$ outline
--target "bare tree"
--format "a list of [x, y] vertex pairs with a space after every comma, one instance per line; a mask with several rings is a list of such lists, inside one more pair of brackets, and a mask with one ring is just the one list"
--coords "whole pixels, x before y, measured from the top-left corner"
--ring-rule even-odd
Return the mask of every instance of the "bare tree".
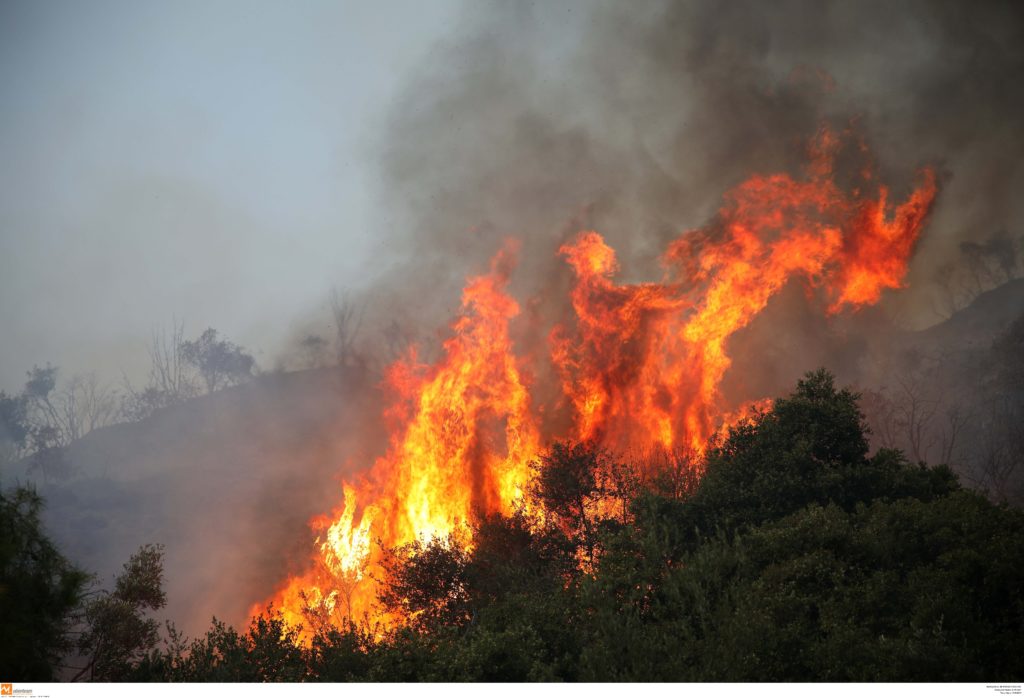
[[30, 456], [29, 472], [41, 472], [46, 481], [66, 479], [71, 473], [70, 465], [65, 456], [66, 447], [95, 429], [115, 423], [118, 414], [117, 392], [99, 382], [94, 374], [76, 375], [58, 388], [58, 368], [47, 364], [46, 368], [34, 367], [28, 374], [28, 380], [22, 394], [26, 434], [24, 452]]
[[878, 446], [891, 449], [898, 448], [900, 437], [900, 427], [896, 412], [896, 406], [884, 387], [880, 390], [866, 389], [862, 390], [860, 405], [865, 414], [870, 430], [871, 435]]
[[970, 480], [996, 500], [1007, 501], [1020, 495], [1012, 487], [1018, 480], [1024, 458], [1024, 427], [1019, 406], [1001, 396], [990, 401], [981, 421], [980, 433], [975, 446], [976, 451], [969, 464], [967, 475]]
[[938, 401], [928, 393], [919, 374], [912, 372], [896, 378], [897, 390], [895, 405], [898, 427], [902, 428], [912, 460], [922, 462], [927, 461], [928, 452], [936, 441], [936, 437], [930, 426], [938, 410]]
[[100, 384], [94, 372], [89, 374], [73, 376], [64, 387], [60, 398], [61, 408], [63, 412], [63, 422], [66, 426], [66, 442], [75, 440], [94, 430], [114, 423], [118, 415], [117, 393], [108, 386]]
[[149, 350], [151, 364], [149, 385], [166, 394], [186, 399], [195, 395], [197, 391], [194, 378], [182, 353], [184, 330], [184, 323], [174, 318], [172, 322], [170, 337], [165, 329], [154, 330]]
[[344, 366], [352, 364], [358, 358], [355, 349], [355, 344], [364, 316], [365, 305], [356, 303], [348, 293], [341, 293], [335, 288], [331, 290], [330, 301], [331, 310], [336, 333], [335, 342], [335, 351], [339, 364]]
[[324, 358], [329, 344], [327, 340], [318, 334], [307, 334], [299, 343], [299, 347], [301, 351], [303, 359], [303, 366], [306, 368], [317, 368], [323, 366], [324, 362]]
[[127, 377], [123, 378], [125, 393], [121, 408], [121, 416], [128, 421], [138, 421], [147, 417], [157, 410], [179, 404], [200, 394], [203, 388], [209, 393], [230, 385], [234, 385], [250, 379], [256, 369], [255, 359], [239, 345], [218, 338], [217, 330], [209, 328], [194, 340], [184, 340], [184, 324], [174, 318], [169, 332], [161, 328], [153, 332], [149, 349], [150, 367], [147, 385], [141, 389], [136, 389]]
[[123, 379], [125, 394], [121, 409], [122, 417], [130, 421], [138, 421], [147, 417], [158, 409], [181, 403], [199, 393], [194, 369], [186, 362], [182, 352], [184, 329], [184, 323], [173, 318], [170, 332], [162, 328], [153, 331], [148, 351], [150, 366], [147, 385], [138, 391], [125, 375]]
[[94, 374], [77, 375], [68, 380], [61, 388], [57, 388], [58, 368], [47, 364], [46, 368], [35, 367], [29, 372], [25, 390], [29, 408], [29, 422], [34, 430], [37, 443], [63, 447], [93, 430], [114, 423], [118, 413], [116, 392], [107, 386], [101, 385]]
[[953, 388], [939, 377], [944, 372], [952, 372], [952, 359], [941, 352], [913, 352], [883, 372], [889, 375], [888, 384], [876, 389], [863, 389], [860, 404], [868, 423], [873, 441], [879, 447], [901, 449], [914, 461], [930, 462], [935, 455], [940, 463], [951, 464], [961, 456], [966, 431], [974, 417], [974, 408], [970, 403], [958, 398]]
[[970, 476], [994, 497], [1003, 500], [1019, 500], [1024, 497], [1024, 399], [1024, 362], [1020, 361], [1024, 353], [1024, 314], [1007, 328], [993, 343], [990, 359], [988, 382], [984, 391], [987, 397], [983, 405], [978, 439], [975, 448], [977, 453]]
[[975, 415], [971, 406], [967, 404], [954, 404], [945, 408], [943, 421], [939, 429], [938, 440], [940, 447], [940, 463], [951, 465], [957, 464], [963, 461], [962, 445], [964, 434], [974, 420]]

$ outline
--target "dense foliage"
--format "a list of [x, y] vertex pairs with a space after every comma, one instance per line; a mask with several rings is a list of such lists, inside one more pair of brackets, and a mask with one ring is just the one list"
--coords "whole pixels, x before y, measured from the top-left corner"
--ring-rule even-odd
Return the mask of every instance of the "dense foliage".
[[53, 681], [59, 661], [74, 645], [74, 614], [80, 603], [89, 577], [64, 557], [42, 531], [40, 519], [42, 500], [32, 489], [19, 488], [6, 492], [0, 491], [0, 674], [6, 679], [14, 678], [26, 681]]
[[205, 637], [152, 654], [138, 677], [162, 680], [443, 680], [447, 681], [610, 680], [969, 681], [1024, 677], [1024, 514], [961, 488], [948, 468], [912, 465], [896, 450], [869, 451], [856, 393], [836, 388], [829, 373], [809, 374], [792, 394], [712, 446], [705, 459], [705, 474], [695, 489], [666, 486], [643, 468], [625, 469], [604, 453], [581, 444], [558, 444], [537, 463], [532, 497], [548, 512], [542, 521], [525, 514], [484, 518], [477, 524], [472, 553], [450, 539], [419, 542], [391, 552], [382, 604], [410, 619], [405, 628], [378, 637], [354, 625], [341, 631], [309, 620], [317, 631], [308, 647], [295, 644], [296, 633], [271, 612], [242, 633], [217, 623]]
[[[424, 541], [388, 552], [381, 604], [409, 620], [401, 629], [380, 633], [353, 625], [339, 629], [311, 615], [301, 643], [299, 629], [288, 627], [272, 609], [242, 633], [217, 621], [205, 636], [188, 642], [175, 633], [158, 649], [148, 633], [103, 672], [108, 678], [168, 681], [548, 681], [1020, 681], [1024, 676], [1024, 512], [962, 488], [948, 468], [910, 464], [899, 451], [883, 449], [870, 455], [857, 394], [835, 387], [828, 372], [809, 373], [793, 393], [712, 445], [699, 465], [705, 470], [698, 484], [665, 464], [627, 467], [602, 451], [580, 444], [557, 444], [536, 464], [530, 504], [512, 516], [481, 517], [470, 550], [454, 539]], [[152, 566], [131, 576], [160, 581]]]
[[130, 680], [135, 676], [137, 666], [159, 642], [159, 624], [146, 613], [162, 608], [167, 601], [163, 588], [163, 551], [160, 546], [146, 545], [130, 558], [115, 581], [114, 589], [94, 592], [83, 605], [83, 622], [77, 645], [84, 664], [72, 678], [105, 681]]
[[40, 517], [43, 501], [35, 491], [23, 486], [0, 492], [0, 676], [22, 681], [50, 681], [58, 679], [129, 680], [139, 675], [140, 664], [148, 659], [160, 640], [158, 623], [147, 614], [163, 607], [166, 597], [163, 588], [163, 547], [146, 544], [128, 560], [111, 590], [95, 588], [96, 579], [65, 558], [45, 533]]

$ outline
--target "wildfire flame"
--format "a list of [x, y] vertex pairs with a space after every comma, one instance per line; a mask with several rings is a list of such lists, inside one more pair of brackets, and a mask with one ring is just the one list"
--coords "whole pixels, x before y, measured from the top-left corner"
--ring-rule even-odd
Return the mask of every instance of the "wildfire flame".
[[417, 540], [453, 535], [467, 539], [474, 515], [511, 511], [528, 486], [531, 464], [546, 443], [559, 438], [591, 441], [618, 453], [684, 449], [700, 452], [713, 432], [741, 418], [749, 405], [724, 405], [718, 389], [731, 364], [726, 348], [730, 336], [748, 324], [786, 283], [797, 277], [823, 302], [828, 315], [878, 302], [883, 290], [900, 288], [909, 258], [937, 192], [934, 172], [925, 168], [909, 198], [892, 208], [886, 187], [874, 184], [870, 166], [863, 169], [858, 183], [847, 192], [837, 184], [833, 166], [841, 139], [824, 128], [811, 145], [809, 163], [802, 179], [785, 174], [752, 177], [728, 193], [713, 223], [673, 240], [662, 257], [663, 280], [651, 283], [618, 284], [613, 280], [619, 268], [614, 250], [594, 231], [584, 231], [559, 250], [576, 276], [570, 298], [576, 323], [554, 327], [549, 334], [550, 356], [571, 421], [568, 433], [544, 433], [527, 375], [533, 375], [515, 353], [509, 327], [521, 308], [505, 290], [516, 252], [514, 241], [496, 255], [488, 274], [469, 279], [441, 359], [432, 366], [420, 364], [414, 351], [388, 369], [387, 382], [398, 397], [385, 415], [393, 427], [389, 448], [358, 483], [344, 485], [341, 508], [313, 523], [320, 532], [307, 573], [287, 579], [272, 600], [291, 623], [303, 623], [304, 611], [313, 607], [337, 623], [347, 619], [395, 624], [376, 604], [379, 563], [384, 549]]

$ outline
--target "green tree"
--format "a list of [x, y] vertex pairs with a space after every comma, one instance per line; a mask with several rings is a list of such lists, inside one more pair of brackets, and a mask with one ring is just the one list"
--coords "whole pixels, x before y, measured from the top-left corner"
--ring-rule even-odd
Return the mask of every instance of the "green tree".
[[23, 455], [28, 444], [30, 433], [27, 398], [23, 395], [8, 395], [5, 391], [0, 391], [0, 468], [16, 460]]
[[[188, 645], [172, 637], [172, 647], [132, 663], [134, 677], [196, 680], [567, 681], [971, 681], [1015, 679], [1024, 674], [1024, 513], [961, 488], [948, 469], [913, 465], [897, 450], [868, 451], [856, 394], [836, 387], [829, 373], [809, 374], [791, 394], [708, 449], [705, 477], [696, 485], [674, 475], [671, 483], [616, 472], [605, 455], [583, 446], [557, 445], [537, 463], [533, 502], [546, 508], [544, 515], [484, 516], [474, 524], [472, 546], [450, 539], [416, 543], [391, 552], [381, 600], [411, 621], [399, 629], [378, 633], [352, 625], [339, 629], [316, 623], [307, 645], [296, 644], [300, 633], [271, 612], [240, 633], [217, 622], [207, 636]], [[611, 493], [615, 506], [595, 506]]]
[[866, 423], [857, 403], [860, 396], [846, 388], [837, 390], [832, 374], [820, 369], [799, 381], [793, 395], [776, 400], [771, 410], [731, 430], [725, 439], [708, 450], [705, 474], [690, 504], [696, 525], [709, 534], [718, 529], [733, 531], [780, 518], [809, 505], [833, 502], [847, 508], [882, 497], [914, 496], [928, 499], [957, 489], [956, 477], [946, 467], [930, 468], [909, 465], [900, 452], [884, 449], [869, 458]]
[[[866, 505], [891, 501], [940, 502], [960, 489], [949, 469], [910, 465], [898, 451], [882, 450], [870, 457], [855, 392], [837, 389], [831, 375], [820, 370], [802, 379], [792, 395], [776, 401], [772, 409], [733, 430], [707, 453], [706, 473], [690, 499], [675, 499], [648, 492], [633, 500], [633, 523], [619, 531], [612, 531], [601, 543], [602, 552], [595, 575], [581, 584], [586, 649], [581, 659], [583, 675], [596, 680], [699, 680], [729, 676], [724, 668], [745, 660], [709, 651], [726, 621], [735, 617], [740, 630], [746, 618], [730, 604], [749, 590], [731, 586], [747, 559], [742, 541], [771, 525], [790, 532], [789, 524], [777, 523], [814, 507], [834, 507], [837, 511], [854, 512]], [[808, 634], [800, 641], [811, 647], [820, 635]], [[788, 676], [800, 676], [791, 663]], [[779, 651], [795, 658], [794, 648]]]
[[389, 552], [383, 561], [386, 582], [378, 597], [386, 609], [407, 619], [416, 628], [427, 633], [445, 626], [457, 626], [467, 623], [471, 616], [466, 576], [468, 554], [462, 542], [449, 537], [425, 542], [417, 540]]
[[44, 533], [40, 519], [42, 500], [34, 491], [26, 488], [17, 488], [7, 492], [0, 492], [0, 676], [24, 681], [52, 681], [61, 658], [73, 647], [73, 613], [81, 601], [89, 576], [66, 559]]
[[577, 570], [576, 547], [558, 527], [546, 526], [518, 510], [510, 516], [494, 515], [484, 517], [474, 526], [473, 549], [466, 564], [466, 578], [472, 605], [477, 609], [483, 608], [511, 595], [527, 593], [548, 594], [561, 589]]
[[279, 614], [272, 613], [254, 618], [246, 632], [240, 633], [216, 619], [205, 636], [188, 643], [172, 633], [172, 642], [167, 651], [153, 653], [138, 664], [134, 677], [164, 681], [251, 682], [286, 681], [295, 682], [311, 678], [307, 669], [307, 654], [299, 641], [299, 629], [288, 626]]
[[163, 589], [163, 547], [158, 545], [144, 545], [131, 557], [116, 580], [113, 591], [104, 591], [84, 604], [85, 630], [79, 639], [78, 650], [88, 659], [75, 678], [88, 680], [111, 681], [129, 680], [136, 668], [156, 646], [160, 639], [158, 622], [146, 615], [147, 611], [159, 610], [166, 604], [166, 595]]
[[679, 636], [691, 638], [687, 655], [692, 663], [678, 678], [726, 681], [979, 681], [1024, 676], [1024, 598], [1021, 571], [1024, 567], [1024, 514], [992, 504], [978, 494], [962, 491], [928, 502], [912, 498], [875, 502], [851, 512], [834, 505], [813, 505], [785, 519], [754, 529], [736, 541], [715, 540], [678, 567], [664, 584], [686, 602], [687, 614], [679, 614], [688, 628]]
[[531, 464], [532, 478], [528, 493], [539, 505], [549, 519], [570, 537], [587, 555], [587, 559], [592, 562], [594, 558], [594, 546], [597, 518], [594, 505], [604, 492], [602, 473], [608, 469], [608, 455], [590, 443], [555, 442], [547, 452]]
[[217, 330], [208, 327], [196, 340], [182, 342], [181, 347], [181, 355], [184, 362], [191, 365], [198, 371], [206, 386], [207, 392], [211, 393], [221, 388], [243, 382], [251, 378], [255, 367], [255, 359], [239, 346], [228, 341], [218, 339]]

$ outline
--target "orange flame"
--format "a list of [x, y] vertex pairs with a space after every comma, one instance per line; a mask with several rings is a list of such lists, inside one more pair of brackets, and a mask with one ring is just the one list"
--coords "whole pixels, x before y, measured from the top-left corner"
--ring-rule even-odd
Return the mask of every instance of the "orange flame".
[[865, 166], [861, 183], [848, 194], [835, 181], [833, 163], [840, 144], [836, 136], [824, 129], [812, 144], [810, 163], [803, 179], [784, 174], [752, 177], [730, 192], [712, 225], [685, 233], [670, 244], [662, 259], [666, 274], [662, 282], [619, 285], [612, 280], [619, 269], [615, 253], [596, 232], [585, 231], [559, 250], [577, 277], [570, 297], [576, 324], [554, 327], [549, 334], [551, 357], [571, 419], [571, 432], [541, 434], [538, 404], [534, 404], [521, 360], [515, 355], [509, 327], [520, 306], [505, 292], [515, 247], [510, 243], [496, 256], [487, 275], [470, 279], [463, 293], [462, 309], [443, 348], [443, 358], [433, 366], [420, 365], [414, 352], [387, 370], [388, 381], [398, 398], [386, 415], [395, 426], [389, 448], [359, 483], [344, 485], [342, 507], [314, 524], [321, 531], [308, 572], [287, 580], [272, 600], [290, 622], [300, 623], [310, 607], [337, 623], [349, 619], [396, 624], [375, 605], [382, 550], [418, 539], [454, 535], [468, 541], [469, 525], [480, 513], [509, 512], [529, 484], [530, 465], [546, 442], [558, 438], [593, 441], [617, 453], [686, 449], [701, 452], [712, 433], [767, 405], [763, 399], [739, 406], [724, 404], [718, 388], [731, 363], [727, 350], [728, 338], [747, 325], [791, 279], [799, 279], [822, 300], [828, 314], [877, 302], [883, 290], [900, 288], [911, 252], [937, 193], [934, 173], [924, 169], [919, 185], [903, 204], [890, 208], [887, 189], [878, 186], [874, 198], [861, 193], [870, 187], [872, 172]]
[[379, 540], [390, 547], [421, 538], [465, 533], [475, 512], [511, 512], [514, 502], [522, 497], [532, 459], [539, 453], [540, 441], [531, 410], [530, 397], [512, 350], [507, 323], [520, 312], [517, 303], [504, 292], [515, 244], [511, 243], [494, 258], [490, 274], [471, 279], [463, 292], [463, 314], [452, 324], [453, 336], [444, 345], [445, 359], [433, 368], [417, 364], [415, 353], [388, 369], [388, 380], [400, 398], [388, 414], [403, 426], [394, 434], [387, 455], [377, 460], [362, 484], [344, 487], [344, 502], [318, 543], [314, 568], [304, 576], [288, 580], [274, 601], [291, 623], [300, 622], [307, 606], [335, 618], [369, 619], [387, 624], [391, 620], [375, 612], [377, 581], [371, 571], [378, 569], [382, 549], [370, 543]]

